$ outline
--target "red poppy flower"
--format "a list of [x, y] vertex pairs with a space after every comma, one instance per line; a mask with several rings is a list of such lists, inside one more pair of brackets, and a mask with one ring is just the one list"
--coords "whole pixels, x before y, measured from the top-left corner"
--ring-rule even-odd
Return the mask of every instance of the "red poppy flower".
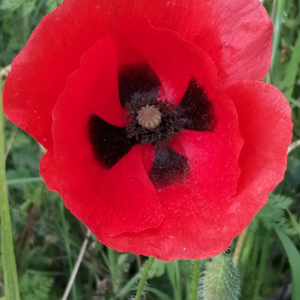
[[165, 260], [188, 258], [199, 259], [216, 255], [228, 247], [232, 239], [243, 230], [266, 201], [269, 193], [282, 180], [286, 164], [286, 153], [291, 137], [290, 109], [286, 100], [276, 88], [260, 81], [264, 78], [270, 66], [272, 25], [265, 10], [258, 0], [131, 0], [64, 0], [62, 5], [42, 20], [25, 47], [13, 62], [12, 70], [6, 81], [4, 93], [4, 109], [10, 120], [35, 137], [48, 150], [41, 162], [41, 174], [49, 188], [59, 192], [70, 211], [87, 225], [102, 243], [117, 250], [149, 255]]

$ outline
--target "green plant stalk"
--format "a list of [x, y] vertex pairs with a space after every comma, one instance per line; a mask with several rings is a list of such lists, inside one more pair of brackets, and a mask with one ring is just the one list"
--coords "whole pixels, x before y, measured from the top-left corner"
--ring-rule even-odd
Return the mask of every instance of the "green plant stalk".
[[234, 266], [238, 269], [238, 265], [240, 256], [242, 251], [246, 236], [247, 236], [248, 228], [249, 227], [246, 227], [239, 236], [238, 239], [235, 250], [233, 256], [233, 262]]
[[154, 257], [149, 257], [149, 258], [144, 268], [144, 269], [141, 274], [141, 278], [139, 282], [136, 295], [134, 299], [136, 300], [140, 300], [142, 296], [143, 291], [147, 277], [148, 277], [148, 273], [150, 270], [155, 259]]
[[250, 257], [253, 247], [254, 235], [252, 231], [250, 230], [249, 229], [247, 235], [243, 250], [241, 255], [240, 260], [241, 267], [240, 267], [242, 275], [244, 273], [247, 268], [247, 266], [249, 263]]
[[14, 253], [14, 248], [13, 243], [11, 223], [8, 195], [5, 172], [5, 147], [4, 126], [4, 122], [2, 106], [2, 78], [0, 74], [0, 196], [1, 202], [0, 206], [1, 212], [1, 247], [2, 261], [4, 276], [4, 284], [5, 300], [20, 300], [20, 297], [18, 280], [16, 264]]
[[192, 285], [192, 289], [190, 297], [190, 300], [197, 300], [198, 296], [198, 291], [199, 283], [200, 273], [201, 261], [199, 260], [194, 260], [193, 278]]
[[117, 294], [118, 292], [118, 282], [117, 263], [117, 258], [115, 250], [111, 249], [112, 248], [107, 248], [108, 254], [109, 269], [111, 277], [112, 284], [114, 293]]
[[259, 299], [259, 293], [264, 277], [265, 270], [267, 259], [270, 244], [271, 236], [271, 230], [267, 230], [267, 232], [263, 242], [261, 256], [260, 260], [258, 276], [255, 287], [254, 294], [252, 299], [255, 300]]
[[254, 240], [253, 250], [251, 256], [249, 264], [248, 263], [247, 273], [251, 275], [251, 281], [250, 279], [251, 285], [252, 286], [254, 286], [254, 283], [256, 274], [255, 270], [257, 266], [258, 255], [259, 249], [259, 237], [256, 237]]
[[168, 263], [167, 262], [166, 268], [167, 266], [167, 273], [173, 289], [174, 296], [174, 300], [182, 300], [182, 293], [180, 281], [180, 275], [178, 261], [173, 261]]
[[[74, 264], [73, 264], [71, 251], [69, 235], [66, 222], [64, 210], [65, 209], [64, 206], [63, 201], [60, 201], [59, 203], [62, 217], [63, 229], [63, 235], [67, 252], [69, 267], [70, 271], [70, 275], [71, 275], [73, 270]], [[74, 300], [78, 298], [77, 297], [76, 284], [74, 280], [74, 284], [72, 285], [71, 294], [72, 292], [72, 297]]]
[[179, 261], [175, 261], [175, 270], [176, 274], [177, 288], [178, 299], [180, 300], [182, 299], [182, 295], [181, 280], [180, 274]]

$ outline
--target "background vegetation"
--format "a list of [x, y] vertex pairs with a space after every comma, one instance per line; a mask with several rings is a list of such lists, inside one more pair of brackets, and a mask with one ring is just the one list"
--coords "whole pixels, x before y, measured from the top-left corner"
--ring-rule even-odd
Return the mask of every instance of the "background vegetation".
[[[48, 191], [39, 175], [39, 163], [43, 150], [34, 139], [5, 119], [7, 183], [8, 183], [14, 245], [22, 300], [51, 300], [62, 299], [68, 283], [83, 245], [83, 255], [76, 278], [73, 282], [69, 299], [94, 299], [127, 299], [136, 292], [137, 282], [140, 276], [139, 270], [145, 258], [131, 254], [118, 253], [100, 244], [93, 235], [89, 235], [88, 229], [66, 209], [58, 194]], [[231, 264], [231, 254], [226, 253], [220, 258], [201, 262], [201, 297], [209, 300], [220, 299], [210, 290], [219, 285], [227, 299], [246, 299], [253, 300], [264, 299], [283, 300], [287, 299], [300, 300], [300, 226], [299, 222], [300, 206], [300, 148], [291, 147], [285, 179], [270, 196], [268, 203], [258, 214], [241, 236], [233, 241], [230, 252], [234, 253], [234, 262], [238, 263], [239, 277], [235, 272]], [[266, 79], [284, 92], [293, 109], [294, 133], [293, 141], [300, 140], [300, 74], [299, 70], [300, 52], [300, 0], [266, 0], [264, 3], [274, 23], [273, 65]], [[2, 0], [0, 7], [0, 68], [3, 79], [9, 70], [9, 65], [28, 39], [32, 31], [44, 16], [60, 5], [60, 0]], [[193, 263], [188, 260], [167, 263], [155, 260], [148, 279], [147, 292], [147, 299], [178, 300], [186, 299], [191, 292]], [[0, 264], [0, 299], [4, 296], [2, 263], [1, 259]], [[221, 265], [226, 266], [222, 269], [224, 282], [218, 279]], [[237, 291], [231, 295], [228, 286]], [[241, 295], [237, 292], [241, 283]]]

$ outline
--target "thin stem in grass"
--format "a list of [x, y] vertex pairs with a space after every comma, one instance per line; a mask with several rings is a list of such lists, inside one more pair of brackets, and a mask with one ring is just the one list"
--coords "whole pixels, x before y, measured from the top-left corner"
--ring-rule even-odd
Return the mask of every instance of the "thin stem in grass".
[[73, 285], [78, 271], [84, 256], [88, 243], [89, 238], [91, 234], [90, 230], [88, 229], [83, 243], [81, 248], [76, 262], [70, 278], [66, 289], [62, 298], [62, 300], [67, 300], [68, 296]]
[[1, 224], [1, 248], [2, 264], [4, 276], [4, 285], [5, 299], [10, 300], [19, 300], [20, 298], [18, 280], [17, 271], [14, 253], [10, 215], [7, 186], [5, 172], [5, 149], [4, 126], [4, 122], [2, 108], [2, 78], [0, 74], [0, 194]]
[[141, 278], [139, 282], [136, 295], [134, 299], [136, 300], [140, 300], [142, 296], [144, 287], [145, 285], [146, 280], [148, 276], [148, 274], [150, 270], [155, 259], [154, 257], [149, 257], [149, 258], [145, 266], [143, 272], [142, 270]]
[[197, 300], [198, 293], [199, 281], [200, 277], [200, 273], [201, 261], [199, 260], [194, 260], [193, 278], [192, 285], [192, 289], [191, 293], [190, 300]]
[[[64, 205], [62, 201], [60, 201], [59, 204], [61, 212], [62, 219], [62, 223], [63, 227], [62, 229], [63, 237], [65, 242], [65, 246], [67, 251], [68, 261], [70, 272], [70, 274], [72, 274], [74, 265], [73, 265], [71, 249], [70, 242], [69, 233], [67, 225], [67, 221], [65, 217], [65, 209]], [[71, 287], [72, 298], [75, 299], [77, 299], [77, 294], [76, 283], [74, 282]]]

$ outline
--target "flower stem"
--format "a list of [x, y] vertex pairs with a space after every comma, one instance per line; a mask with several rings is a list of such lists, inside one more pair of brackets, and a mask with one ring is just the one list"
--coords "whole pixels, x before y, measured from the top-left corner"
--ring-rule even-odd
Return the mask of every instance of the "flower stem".
[[238, 268], [238, 264], [240, 256], [244, 243], [247, 234], [248, 228], [249, 227], [246, 227], [239, 236], [238, 239], [236, 247], [234, 252], [233, 259], [233, 263], [236, 268]]
[[113, 289], [114, 293], [117, 294], [118, 286], [118, 274], [117, 276], [118, 271], [117, 260], [117, 256], [115, 250], [111, 249], [112, 248], [107, 248], [108, 254], [109, 269], [111, 277]]
[[194, 260], [194, 264], [193, 275], [192, 289], [191, 293], [190, 300], [197, 300], [198, 293], [199, 281], [200, 275], [200, 271], [201, 261], [199, 260]]
[[4, 285], [5, 299], [10, 300], [19, 300], [20, 298], [18, 280], [17, 271], [14, 253], [10, 215], [7, 186], [5, 172], [5, 146], [4, 127], [4, 123], [2, 107], [2, 78], [0, 74], [0, 194], [1, 224], [1, 249], [2, 263], [4, 275]]
[[138, 285], [137, 292], [135, 298], [135, 300], [140, 300], [142, 295], [145, 283], [148, 276], [148, 272], [149, 272], [153, 263], [155, 259], [154, 257], [149, 257], [149, 258], [145, 266], [143, 271], [142, 272], [140, 281]]

